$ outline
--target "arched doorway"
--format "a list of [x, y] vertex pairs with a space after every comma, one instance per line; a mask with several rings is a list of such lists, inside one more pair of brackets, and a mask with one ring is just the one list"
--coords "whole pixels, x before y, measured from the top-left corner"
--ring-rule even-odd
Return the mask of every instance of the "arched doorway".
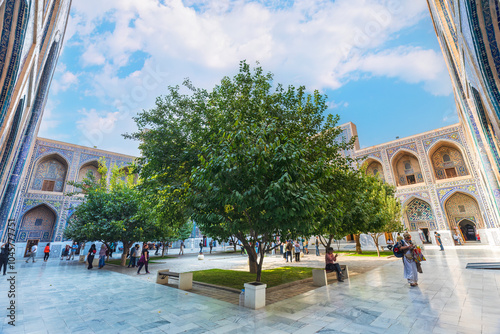
[[476, 234], [477, 236], [476, 224], [468, 219], [464, 219], [458, 225], [460, 229], [465, 240], [466, 241], [477, 241]]
[[411, 231], [418, 231], [421, 239], [423, 243], [431, 243], [430, 230], [436, 230], [435, 220], [432, 209], [431, 205], [427, 202], [419, 198], [415, 198], [409, 202], [404, 209], [406, 213], [407, 229]]
[[475, 198], [471, 195], [460, 192], [457, 192], [448, 198], [445, 204], [445, 210], [452, 233], [465, 241], [477, 241], [476, 234], [477, 236], [477, 229], [484, 229], [485, 227], [480, 208]]
[[17, 242], [24, 242], [35, 239], [41, 242], [51, 242], [53, 236], [56, 219], [56, 215], [51, 208], [44, 204], [43, 204], [31, 209], [24, 214], [17, 236]]

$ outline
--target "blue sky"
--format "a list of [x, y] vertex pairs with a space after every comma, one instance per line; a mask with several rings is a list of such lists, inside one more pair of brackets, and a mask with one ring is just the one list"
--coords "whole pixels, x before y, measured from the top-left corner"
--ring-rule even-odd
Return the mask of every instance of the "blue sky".
[[297, 1], [159, 0], [88, 0], [74, 2], [65, 38], [65, 44], [56, 69], [39, 136], [134, 155], [139, 154], [136, 143], [123, 139], [121, 134], [135, 130], [132, 118], [139, 110], [152, 108], [156, 97], [166, 92], [166, 86], [180, 84], [188, 76], [196, 86], [211, 89], [223, 76], [236, 74], [240, 60], [259, 61], [264, 69], [275, 73], [275, 81], [285, 84], [305, 85], [310, 89], [318, 89], [329, 96], [330, 113], [339, 113], [342, 123], [351, 121], [357, 125], [361, 147], [367, 147], [458, 122], [449, 76], [432, 25], [425, 0], [301, 0]]

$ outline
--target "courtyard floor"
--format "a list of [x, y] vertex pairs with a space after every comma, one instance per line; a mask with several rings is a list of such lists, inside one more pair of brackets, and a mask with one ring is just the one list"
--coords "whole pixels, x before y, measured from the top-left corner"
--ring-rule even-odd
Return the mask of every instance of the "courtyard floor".
[[[424, 251], [428, 261], [423, 264], [424, 273], [419, 276], [419, 286], [411, 289], [402, 277], [403, 268], [400, 261], [389, 261], [384, 265], [354, 276], [342, 284], [336, 282], [326, 287], [319, 288], [273, 304], [255, 312], [230, 303], [156, 284], [154, 274], [137, 276], [126, 275], [110, 270], [87, 270], [85, 266], [76, 262], [53, 259], [46, 263], [40, 260], [34, 263], [16, 262], [15, 288], [16, 327], [9, 326], [6, 309], [10, 301], [7, 292], [11, 286], [4, 275], [0, 283], [0, 307], [3, 311], [1, 333], [205, 333], [331, 333], [500, 333], [500, 270], [469, 270], [464, 268], [468, 262], [500, 262], [500, 249], [483, 247], [471, 248], [451, 248], [442, 253], [432, 248]], [[206, 261], [198, 261], [193, 256], [178, 260], [179, 268], [190, 267], [186, 271], [206, 268], [211, 260], [213, 265], [226, 264], [225, 268], [245, 265], [244, 260], [236, 255], [224, 256], [218, 259], [206, 257]]]

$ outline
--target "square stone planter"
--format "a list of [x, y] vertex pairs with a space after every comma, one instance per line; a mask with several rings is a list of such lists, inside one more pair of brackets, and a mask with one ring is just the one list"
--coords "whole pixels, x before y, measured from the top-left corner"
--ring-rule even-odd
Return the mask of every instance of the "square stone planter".
[[259, 282], [244, 283], [245, 291], [245, 295], [244, 306], [248, 308], [254, 309], [258, 309], [266, 306], [266, 289], [267, 285]]

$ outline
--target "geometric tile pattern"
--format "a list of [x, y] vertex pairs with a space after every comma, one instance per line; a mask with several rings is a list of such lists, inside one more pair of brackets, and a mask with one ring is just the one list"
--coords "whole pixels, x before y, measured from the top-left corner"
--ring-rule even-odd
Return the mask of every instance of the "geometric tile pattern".
[[45, 206], [44, 204], [32, 209], [24, 215], [23, 220], [17, 234], [17, 242], [24, 242], [30, 239], [38, 239], [42, 242], [48, 242], [52, 241], [52, 237], [55, 225], [56, 217], [52, 210]]
[[453, 168], [455, 171], [457, 176], [465, 176], [469, 174], [466, 166], [464, 160], [460, 151], [452, 147], [446, 146], [441, 146], [432, 156], [432, 162], [436, 178], [439, 179], [446, 179], [447, 177], [445, 169]]
[[55, 181], [54, 192], [62, 192], [63, 190], [66, 177], [67, 165], [63, 164], [58, 159], [52, 158], [47, 159], [49, 160], [43, 160], [39, 163], [38, 163], [33, 182], [32, 189], [37, 190], [42, 190], [42, 185], [45, 180]]
[[464, 219], [468, 219], [477, 223], [479, 229], [485, 228], [480, 209], [478, 205], [476, 200], [472, 197], [463, 193], [457, 192], [448, 199], [445, 205], [446, 212], [448, 217], [448, 221], [452, 229], [455, 229], [457, 226], [457, 221], [460, 221]]

